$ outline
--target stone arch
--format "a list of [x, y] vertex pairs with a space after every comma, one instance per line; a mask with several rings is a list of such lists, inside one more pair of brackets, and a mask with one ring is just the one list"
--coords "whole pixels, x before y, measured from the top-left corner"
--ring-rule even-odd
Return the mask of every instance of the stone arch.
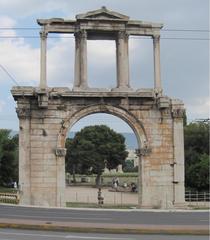
[[137, 139], [139, 149], [140, 148], [148, 147], [148, 140], [146, 132], [143, 125], [141, 121], [136, 118], [132, 113], [121, 107], [118, 107], [110, 105], [100, 105], [96, 104], [98, 105], [91, 105], [87, 107], [85, 107], [77, 111], [72, 114], [71, 113], [62, 121], [62, 125], [58, 135], [57, 148], [65, 148], [65, 143], [67, 135], [68, 130], [72, 128], [72, 126], [82, 118], [95, 113], [105, 113], [113, 115], [125, 121], [132, 129], [135, 134], [135, 135]]

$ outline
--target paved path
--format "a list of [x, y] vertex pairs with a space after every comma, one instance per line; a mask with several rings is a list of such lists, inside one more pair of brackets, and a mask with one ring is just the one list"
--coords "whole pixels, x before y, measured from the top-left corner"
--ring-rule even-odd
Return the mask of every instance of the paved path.
[[209, 216], [208, 212], [157, 212], [136, 211], [132, 210], [128, 211], [104, 210], [84, 210], [66, 209], [46, 208], [24, 207], [16, 206], [0, 205], [0, 227], [11, 227], [30, 228], [54, 230], [67, 230], [71, 231], [73, 230], [98, 232], [139, 233], [182, 233], [207, 234], [208, 230]]
[[[66, 202], [72, 202], [91, 203], [97, 203], [98, 199], [97, 200], [98, 189], [93, 187], [74, 186], [70, 186], [65, 188], [65, 196]], [[103, 188], [102, 191], [102, 195], [104, 198], [104, 203], [106, 204], [117, 205], [126, 204], [137, 205], [138, 203], [138, 195], [137, 193], [127, 192], [117, 192], [111, 191], [110, 192], [111, 188]]]

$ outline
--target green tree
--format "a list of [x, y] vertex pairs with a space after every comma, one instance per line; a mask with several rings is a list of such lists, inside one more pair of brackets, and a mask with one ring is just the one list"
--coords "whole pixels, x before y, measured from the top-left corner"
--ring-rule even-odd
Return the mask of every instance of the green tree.
[[123, 172], [138, 172], [138, 166], [135, 166], [134, 168], [134, 160], [133, 159], [130, 159], [126, 160], [123, 166]]
[[10, 130], [4, 129], [0, 129], [0, 185], [5, 186], [11, 183], [11, 182], [18, 181], [18, 135], [16, 135], [12, 137], [10, 136], [11, 132]]
[[203, 154], [199, 156], [197, 163], [190, 165], [186, 170], [186, 181], [190, 187], [199, 191], [204, 190], [209, 190], [209, 155], [205, 154]]
[[184, 132], [185, 142], [185, 182], [187, 188], [192, 188], [198, 190], [208, 190], [209, 186], [208, 184], [209, 180], [209, 122], [205, 123], [206, 122], [198, 122], [194, 123], [191, 123], [185, 126]]
[[110, 170], [116, 168], [119, 164], [123, 164], [127, 156], [125, 141], [124, 137], [120, 134], [117, 133], [108, 127], [104, 125], [97, 125], [93, 126], [89, 126], [84, 128], [79, 132], [77, 133], [72, 141], [68, 140], [66, 144], [67, 149], [66, 166], [66, 171], [73, 173], [88, 174], [97, 174], [96, 181], [96, 185], [100, 184], [101, 176], [106, 166]]

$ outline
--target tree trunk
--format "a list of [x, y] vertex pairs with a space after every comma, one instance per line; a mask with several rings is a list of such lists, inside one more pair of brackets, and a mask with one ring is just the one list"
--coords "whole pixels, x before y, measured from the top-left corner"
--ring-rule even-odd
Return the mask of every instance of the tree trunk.
[[73, 183], [76, 183], [75, 168], [75, 165], [73, 165]]

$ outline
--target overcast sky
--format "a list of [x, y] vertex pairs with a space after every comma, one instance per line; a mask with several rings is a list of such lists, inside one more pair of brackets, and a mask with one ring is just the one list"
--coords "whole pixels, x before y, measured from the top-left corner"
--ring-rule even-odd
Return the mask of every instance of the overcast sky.
[[[161, 33], [161, 70], [163, 90], [165, 95], [183, 100], [185, 104], [189, 121], [202, 118], [208, 118], [210, 105], [209, 96], [209, 48], [209, 31], [185, 31], [189, 30], [209, 30], [209, 0], [203, 0], [80, 0], [0, 0], [0, 64], [12, 75], [19, 85], [38, 86], [39, 82], [39, 51], [39, 29], [26, 30], [17, 28], [39, 28], [36, 22], [36, 18], [46, 18], [59, 17], [67, 19], [74, 19], [76, 14], [83, 13], [105, 6], [109, 9], [130, 16], [131, 19], [163, 23], [164, 27]], [[91, 87], [102, 87], [111, 88], [116, 86], [116, 74], [115, 43], [111, 41], [88, 41], [88, 82]], [[73, 82], [74, 56], [74, 37], [64, 39], [63, 35], [56, 39], [49, 36], [48, 43], [48, 86], [59, 86], [72, 87]], [[130, 81], [133, 88], [142, 88], [153, 87], [153, 52], [151, 39], [130, 38], [129, 44], [130, 64]], [[10, 90], [15, 84], [0, 66], [0, 128], [6, 128], [18, 130], [18, 121], [15, 111], [15, 103], [11, 95]], [[74, 126], [73, 130], [77, 130], [91, 122], [93, 124], [107, 124], [118, 131], [125, 132], [130, 130], [123, 122], [115, 117], [109, 117], [99, 114], [84, 118]], [[36, 38], [24, 38], [24, 36], [32, 36]], [[174, 29], [183, 31], [165, 31]], [[16, 38], [7, 38], [11, 36]]]

